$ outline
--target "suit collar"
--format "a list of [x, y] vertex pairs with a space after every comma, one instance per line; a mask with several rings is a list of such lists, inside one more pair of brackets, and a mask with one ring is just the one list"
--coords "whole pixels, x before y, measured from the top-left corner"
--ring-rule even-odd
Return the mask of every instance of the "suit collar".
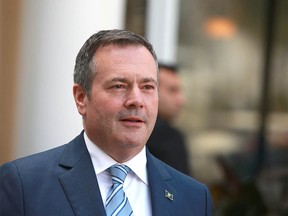
[[[164, 167], [162, 163], [157, 159], [147, 150], [147, 166], [149, 183], [150, 193], [151, 195], [152, 213], [153, 216], [164, 215], [175, 215], [175, 207], [177, 203], [177, 193], [175, 189], [171, 186], [170, 182], [172, 181], [172, 177], [171, 176]], [[171, 196], [167, 195], [167, 192], [174, 197], [172, 201]]]
[[[90, 156], [85, 144], [83, 132], [69, 143], [67, 145], [60, 160], [59, 165], [68, 170], [59, 176], [59, 180], [76, 216], [105, 216], [105, 210], [103, 205], [100, 191]], [[177, 203], [177, 192], [171, 185], [172, 178], [171, 176], [164, 167], [162, 163], [157, 159], [147, 150], [146, 154], [147, 156], [147, 161], [148, 179], [150, 191], [152, 208], [152, 216], [165, 215], [175, 215], [175, 207]], [[173, 200], [169, 199], [165, 194], [166, 191], [173, 195]]]
[[72, 207], [75, 215], [80, 216], [106, 216], [104, 208], [102, 204], [102, 200], [100, 191], [90, 156], [86, 147], [83, 136], [83, 132], [69, 143], [66, 147], [64, 151], [61, 159], [59, 165], [66, 168], [68, 170], [63, 174], [59, 176], [59, 180]]
[[73, 167], [88, 153], [87, 150], [83, 135], [84, 133], [84, 131], [82, 131], [81, 134], [76, 137], [66, 145], [66, 148], [65, 148], [60, 160], [59, 165], [64, 167], [71, 168]]

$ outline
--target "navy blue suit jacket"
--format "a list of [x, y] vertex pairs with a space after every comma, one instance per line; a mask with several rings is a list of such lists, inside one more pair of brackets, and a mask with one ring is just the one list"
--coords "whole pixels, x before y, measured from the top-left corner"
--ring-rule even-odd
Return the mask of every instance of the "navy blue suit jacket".
[[[92, 162], [84, 141], [83, 133], [67, 144], [54, 149], [10, 162], [5, 164], [0, 167], [0, 216], [68, 216], [72, 215], [81, 216], [105, 216], [105, 212], [96, 176], [93, 167]], [[187, 215], [196, 216], [205, 216], [212, 215], [212, 203], [211, 198], [206, 186], [179, 172], [157, 159], [147, 151], [147, 166], [153, 216], [171, 215], [178, 216], [183, 216]], [[169, 196], [165, 195], [166, 190], [174, 197]]]

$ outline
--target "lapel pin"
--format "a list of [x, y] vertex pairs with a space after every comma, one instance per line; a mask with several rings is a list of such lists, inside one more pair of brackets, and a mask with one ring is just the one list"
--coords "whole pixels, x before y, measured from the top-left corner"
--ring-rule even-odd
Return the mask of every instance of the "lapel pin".
[[174, 197], [173, 194], [172, 195], [169, 191], [165, 190], [165, 197], [172, 201], [173, 201]]

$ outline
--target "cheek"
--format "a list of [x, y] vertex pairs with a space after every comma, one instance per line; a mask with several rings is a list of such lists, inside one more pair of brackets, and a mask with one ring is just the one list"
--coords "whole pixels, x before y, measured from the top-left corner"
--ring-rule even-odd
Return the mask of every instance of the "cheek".
[[93, 121], [98, 119], [100, 116], [100, 115], [102, 112], [103, 107], [101, 106], [100, 101], [95, 99], [91, 99], [88, 104], [86, 108], [86, 113], [87, 111], [86, 115], [88, 119]]
[[158, 97], [156, 98], [152, 101], [151, 102], [150, 106], [149, 104], [148, 113], [149, 111], [151, 116], [154, 116], [152, 115], [157, 116], [158, 112], [158, 105], [159, 101]]
[[159, 98], [160, 102], [162, 108], [166, 108], [166, 107], [170, 106], [170, 104], [174, 101], [170, 99], [172, 98], [169, 98], [169, 96], [165, 94], [163, 94], [159, 96], [161, 97]]
[[98, 120], [106, 121], [114, 117], [117, 112], [119, 112], [119, 110], [120, 102], [116, 99], [111, 97], [104, 100], [102, 99], [95, 100], [91, 112], [94, 112], [94, 115], [98, 117]]

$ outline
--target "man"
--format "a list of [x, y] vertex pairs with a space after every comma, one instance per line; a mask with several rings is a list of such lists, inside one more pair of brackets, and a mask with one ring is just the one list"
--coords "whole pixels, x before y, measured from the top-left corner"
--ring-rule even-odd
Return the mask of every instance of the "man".
[[[211, 215], [212, 204], [210, 196], [206, 186], [176, 171], [154, 157], [144, 148], [147, 140], [153, 129], [156, 119], [158, 104], [157, 58], [149, 42], [142, 37], [130, 32], [122, 30], [109, 30], [99, 32], [91, 36], [85, 43], [77, 55], [74, 76], [73, 93], [77, 108], [83, 119], [84, 131], [69, 143], [54, 149], [5, 164], [0, 169], [0, 215], [7, 216], [11, 215], [48, 216], [54, 215], [101, 216], [110, 215], [109, 204], [122, 200], [120, 205], [111, 206], [117, 208], [113, 215], [155, 215]], [[115, 163], [123, 176], [128, 177], [124, 180], [114, 173]]]
[[187, 153], [185, 139], [181, 131], [174, 127], [173, 126], [173, 121], [178, 117], [185, 102], [185, 99], [181, 87], [181, 81], [178, 75], [178, 69], [176, 65], [159, 64], [159, 101], [158, 116], [155, 127], [147, 143], [148, 148], [152, 154], [169, 165], [186, 174], [189, 175], [191, 174], [188, 160], [188, 155]]

